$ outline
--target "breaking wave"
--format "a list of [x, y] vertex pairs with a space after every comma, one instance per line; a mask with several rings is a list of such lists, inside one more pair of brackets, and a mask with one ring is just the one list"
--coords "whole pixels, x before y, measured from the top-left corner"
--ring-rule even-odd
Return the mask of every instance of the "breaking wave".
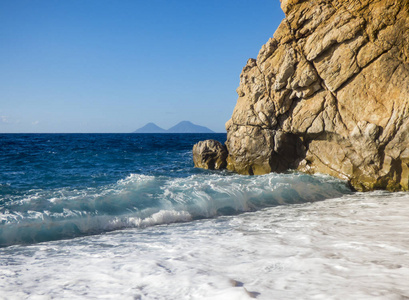
[[328, 176], [293, 173], [287, 174], [271, 174], [260, 176], [242, 176], [226, 173], [192, 175], [184, 178], [178, 178], [163, 176], [153, 176], [132, 174], [126, 178], [102, 187], [83, 188], [33, 189], [23, 195], [13, 194], [0, 203], [0, 246], [7, 246], [15, 244], [28, 244], [101, 233], [126, 228], [142, 228], [150, 226], [190, 221], [205, 218], [211, 218], [223, 215], [232, 215], [272, 206], [305, 203], [338, 197], [351, 192], [345, 183]]

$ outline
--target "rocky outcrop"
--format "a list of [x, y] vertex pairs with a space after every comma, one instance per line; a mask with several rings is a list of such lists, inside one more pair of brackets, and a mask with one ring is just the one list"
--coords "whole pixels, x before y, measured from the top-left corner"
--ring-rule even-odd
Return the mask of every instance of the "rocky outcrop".
[[358, 190], [370, 190], [379, 188], [393, 190], [409, 190], [409, 3], [405, 0], [281, 0], [281, 6], [286, 15], [273, 37], [262, 47], [256, 59], [249, 59], [240, 76], [240, 85], [237, 91], [239, 97], [231, 119], [226, 124], [228, 136], [226, 144], [228, 151], [227, 168], [242, 174], [257, 174], [294, 169], [310, 173], [326, 173], [349, 181]]
[[219, 142], [215, 140], [207, 140], [205, 141], [201, 141], [193, 146], [193, 159], [195, 166], [200, 168], [214, 170], [221, 169], [225, 169], [227, 165], [227, 151], [226, 147]]

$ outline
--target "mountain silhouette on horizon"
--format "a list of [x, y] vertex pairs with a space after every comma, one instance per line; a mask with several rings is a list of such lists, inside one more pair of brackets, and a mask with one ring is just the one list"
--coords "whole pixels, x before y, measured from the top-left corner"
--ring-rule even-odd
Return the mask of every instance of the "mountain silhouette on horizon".
[[194, 124], [192, 122], [188, 121], [182, 121], [167, 130], [164, 129], [151, 122], [133, 132], [134, 133], [213, 133], [215, 132], [206, 127]]
[[149, 123], [148, 123], [142, 127], [133, 132], [134, 133], [166, 133], [166, 130], [162, 128], [151, 122]]

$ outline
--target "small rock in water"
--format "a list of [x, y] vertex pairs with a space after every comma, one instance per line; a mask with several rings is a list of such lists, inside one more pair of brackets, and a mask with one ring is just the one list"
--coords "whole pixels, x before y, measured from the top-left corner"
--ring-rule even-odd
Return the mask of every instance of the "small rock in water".
[[199, 142], [193, 146], [193, 158], [195, 167], [206, 169], [214, 170], [221, 169], [225, 169], [227, 165], [227, 159], [228, 153], [226, 147], [219, 142], [215, 140], [207, 140]]

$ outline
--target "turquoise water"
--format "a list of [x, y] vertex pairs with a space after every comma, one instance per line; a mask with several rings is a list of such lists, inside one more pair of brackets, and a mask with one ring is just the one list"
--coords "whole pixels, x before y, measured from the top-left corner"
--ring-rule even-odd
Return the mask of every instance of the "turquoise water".
[[212, 138], [224, 141], [226, 134], [17, 134], [0, 135], [1, 156], [0, 161], [0, 247], [16, 244], [28, 244], [95, 234], [131, 227], [142, 227], [165, 223], [180, 222], [257, 210], [268, 206], [315, 201], [338, 196], [349, 192], [344, 183], [331, 179], [298, 174], [284, 174], [265, 177], [240, 176], [224, 171], [207, 171], [194, 168], [191, 151], [193, 144], [200, 140]]
[[350, 191], [345, 182], [323, 175], [309, 175], [292, 172], [259, 176], [243, 176], [224, 171], [209, 171], [193, 168], [191, 148], [195, 142], [209, 138], [225, 141], [226, 134], [192, 135], [85, 134], [2, 134], [0, 141], [0, 299], [177, 299], [259, 299], [408, 299], [409, 255], [409, 241], [407, 230], [409, 223], [409, 194], [384, 192], [356, 193]]

